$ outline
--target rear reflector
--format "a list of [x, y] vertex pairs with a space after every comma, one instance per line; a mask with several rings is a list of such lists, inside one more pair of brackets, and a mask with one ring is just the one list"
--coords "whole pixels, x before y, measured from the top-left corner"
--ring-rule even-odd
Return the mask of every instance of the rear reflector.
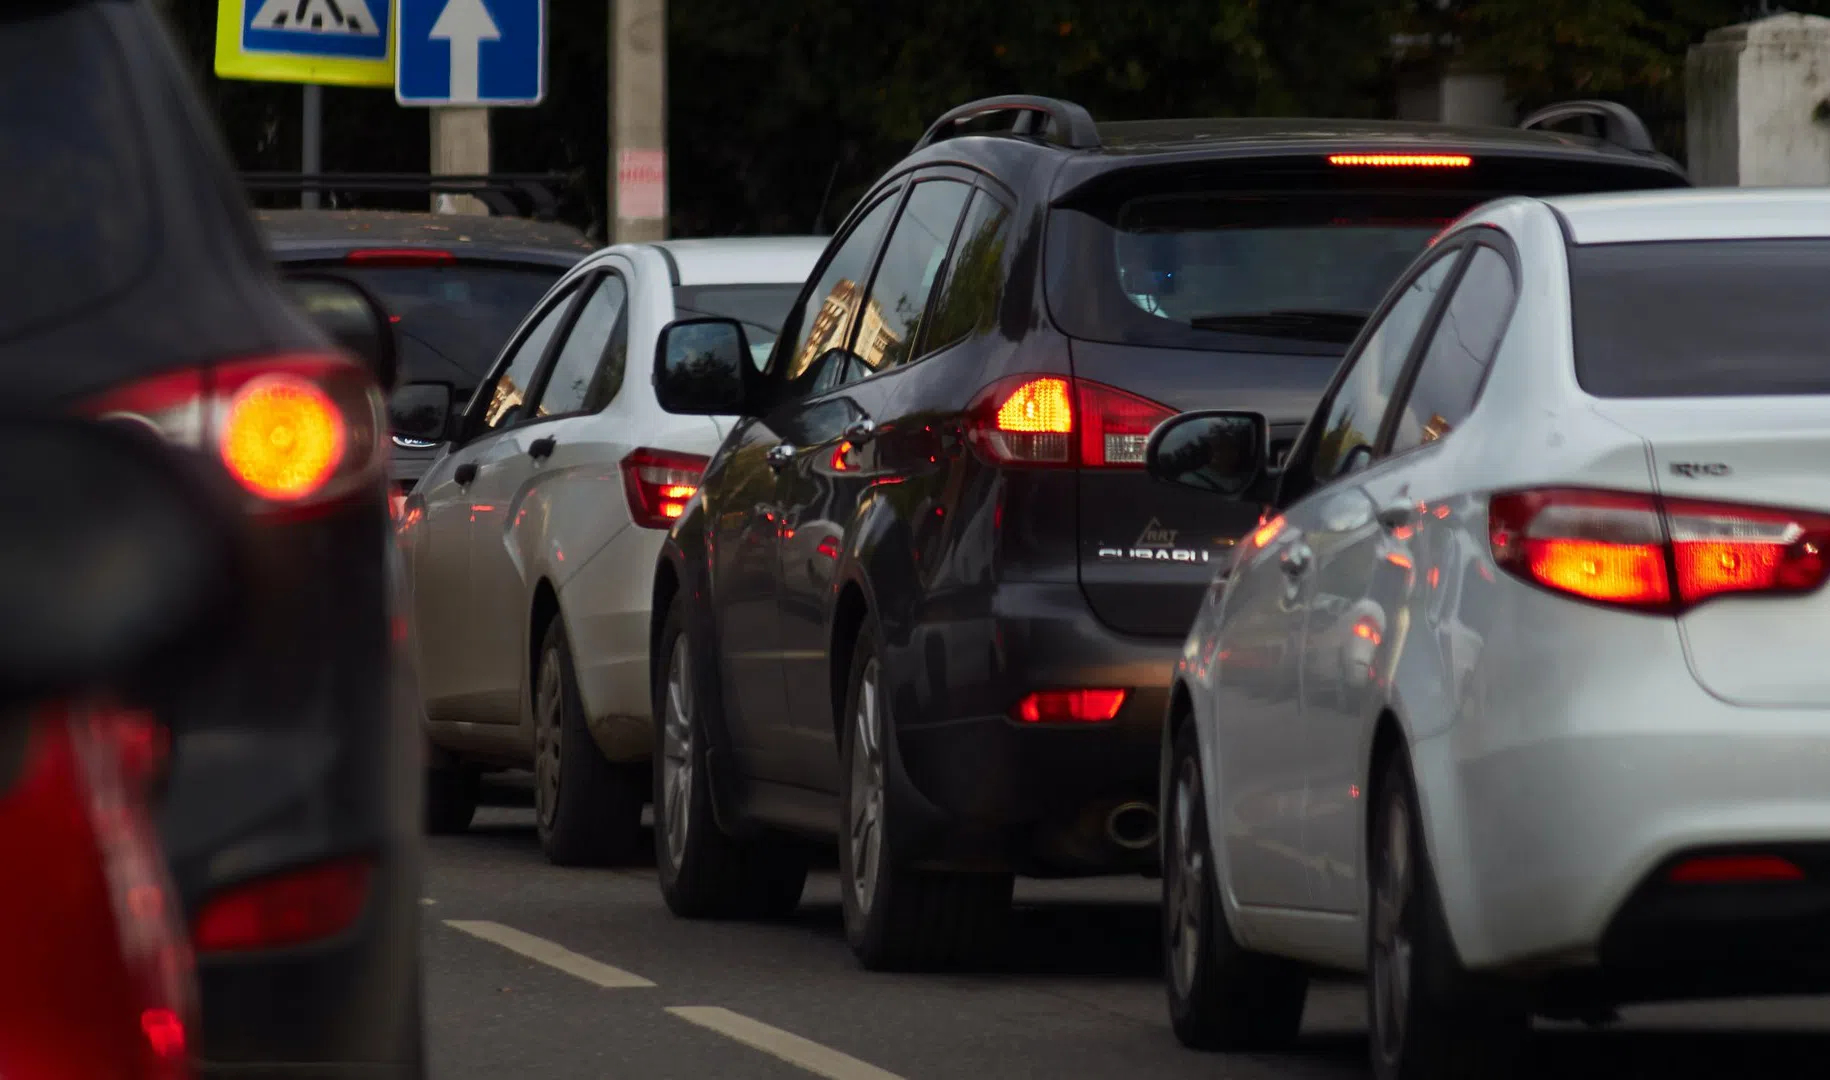
[[1014, 718], [1024, 723], [1102, 722], [1111, 720], [1119, 713], [1129, 693], [1126, 689], [1073, 689], [1034, 692], [1022, 699], [1011, 712]]
[[1497, 495], [1491, 501], [1489, 526], [1491, 550], [1498, 565], [1536, 584], [1593, 601], [1674, 613], [1724, 594], [1797, 594], [1817, 590], [1830, 575], [1825, 549], [1830, 542], [1830, 516], [1773, 509], [1660, 498], [1645, 494], [1569, 489], [1550, 489]]
[[186, 1052], [186, 1030], [182, 1019], [174, 1009], [160, 1007], [144, 1010], [141, 1015], [141, 1027], [148, 1044], [148, 1048], [156, 1059], [182, 1059]]
[[996, 382], [982, 392], [968, 431], [970, 441], [989, 462], [1002, 465], [1075, 466], [1086, 468], [1143, 468], [1146, 439], [1158, 424], [1176, 414], [1174, 409], [1116, 388], [1088, 380], [1058, 376], [1016, 377]]
[[634, 524], [643, 528], [668, 529], [684, 514], [687, 505], [696, 492], [709, 459], [703, 456], [639, 447], [621, 462], [626, 499]]
[[403, 249], [361, 249], [348, 252], [345, 256], [346, 263], [370, 266], [406, 266], [449, 265], [457, 263], [455, 255], [448, 251], [440, 250], [407, 248]]
[[1333, 154], [1328, 157], [1329, 164], [1341, 167], [1449, 168], [1464, 168], [1472, 165], [1472, 158], [1466, 155], [1440, 154]]
[[372, 865], [368, 858], [350, 858], [291, 871], [235, 887], [210, 899], [196, 918], [193, 930], [194, 948], [203, 953], [236, 952], [290, 947], [334, 937], [351, 927], [361, 915], [369, 893]]
[[1801, 868], [1789, 861], [1775, 856], [1754, 855], [1750, 856], [1719, 856], [1695, 858], [1678, 864], [1669, 873], [1670, 882], [1682, 884], [1717, 884], [1795, 882], [1804, 880], [1805, 875]]

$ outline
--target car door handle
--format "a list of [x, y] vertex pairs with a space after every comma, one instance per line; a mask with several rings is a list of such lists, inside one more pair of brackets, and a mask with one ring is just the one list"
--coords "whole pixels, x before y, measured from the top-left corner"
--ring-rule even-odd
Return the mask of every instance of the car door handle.
[[1376, 519], [1383, 528], [1390, 530], [1411, 526], [1417, 520], [1418, 512], [1415, 503], [1408, 502], [1393, 503], [1379, 509]]
[[478, 473], [478, 465], [474, 462], [466, 462], [457, 465], [453, 473], [453, 480], [459, 487], [466, 487], [474, 481]]
[[1309, 569], [1313, 556], [1311, 549], [1304, 543], [1296, 543], [1285, 550], [1280, 557], [1279, 564], [1284, 574], [1291, 578], [1298, 578]]
[[786, 468], [794, 462], [797, 452], [796, 447], [783, 443], [770, 448], [766, 455], [767, 464], [774, 470], [779, 471]]
[[866, 417], [857, 420], [848, 425], [842, 432], [842, 438], [856, 446], [861, 445], [873, 439], [877, 432], [877, 426], [872, 419]]
[[551, 455], [556, 447], [556, 440], [551, 435], [537, 439], [530, 443], [527, 451], [530, 457], [536, 460], [543, 460]]

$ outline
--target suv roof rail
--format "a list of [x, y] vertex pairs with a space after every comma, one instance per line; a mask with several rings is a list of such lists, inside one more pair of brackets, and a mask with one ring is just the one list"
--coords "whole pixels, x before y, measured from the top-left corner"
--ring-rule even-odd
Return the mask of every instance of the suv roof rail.
[[314, 173], [242, 172], [241, 180], [250, 191], [468, 194], [485, 204], [492, 216], [527, 217], [544, 223], [558, 220], [560, 193], [572, 184], [573, 177], [567, 173], [529, 174], [510, 173], [447, 175], [401, 173]]
[[1657, 149], [1646, 126], [1639, 116], [1626, 106], [1612, 101], [1590, 99], [1561, 102], [1544, 107], [1530, 114], [1518, 125], [1522, 129], [1534, 129], [1579, 117], [1595, 118], [1601, 122], [1603, 140], [1637, 153], [1655, 154]]
[[953, 129], [966, 122], [983, 116], [1015, 111], [1019, 115], [1011, 130], [1013, 135], [1042, 137], [1047, 131], [1046, 124], [1037, 122], [1043, 118], [1053, 124], [1056, 141], [1070, 149], [1092, 149], [1102, 144], [1091, 114], [1082, 106], [1060, 99], [1027, 95], [1004, 95], [977, 100], [954, 108], [937, 120], [924, 134], [913, 149], [917, 151], [953, 135]]

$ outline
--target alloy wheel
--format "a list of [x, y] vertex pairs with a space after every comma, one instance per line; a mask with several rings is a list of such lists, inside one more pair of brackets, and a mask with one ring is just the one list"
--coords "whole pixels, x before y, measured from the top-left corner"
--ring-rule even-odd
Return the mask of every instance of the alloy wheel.
[[692, 720], [692, 700], [689, 661], [685, 635], [676, 636], [668, 664], [662, 738], [662, 796], [665, 820], [665, 851], [671, 867], [678, 868], [684, 860], [688, 842], [694, 777], [694, 750]]
[[873, 657], [866, 664], [861, 674], [855, 709], [850, 784], [849, 829], [852, 887], [860, 915], [870, 912], [878, 882], [883, 843], [884, 775], [881, 713], [878, 688], [879, 666]]
[[1206, 884], [1206, 854], [1196, 835], [1196, 815], [1202, 812], [1197, 800], [1198, 764], [1191, 758], [1184, 760], [1177, 772], [1172, 800], [1173, 859], [1166, 871], [1172, 878], [1166, 897], [1168, 910], [1163, 913], [1168, 930], [1171, 973], [1177, 995], [1184, 1000], [1192, 994], [1204, 939], [1203, 919]]
[[1409, 929], [1409, 911], [1415, 886], [1409, 813], [1403, 799], [1394, 793], [1386, 810], [1382, 857], [1377, 868], [1372, 900], [1372, 944], [1371, 957], [1372, 1023], [1376, 1048], [1384, 1061], [1397, 1061], [1403, 1052], [1411, 994], [1413, 945]]
[[540, 824], [549, 829], [552, 825], [558, 809], [561, 762], [561, 729], [563, 721], [563, 699], [559, 659], [555, 652], [549, 651], [543, 656], [538, 675], [535, 700], [535, 751], [534, 760], [536, 807]]

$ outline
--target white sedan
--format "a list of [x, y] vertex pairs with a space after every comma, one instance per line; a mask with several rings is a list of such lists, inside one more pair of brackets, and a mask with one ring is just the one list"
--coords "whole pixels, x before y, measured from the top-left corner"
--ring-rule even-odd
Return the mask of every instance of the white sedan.
[[1177, 669], [1163, 756], [1165, 943], [1172, 1025], [1184, 1044], [1211, 1049], [1275, 1045], [1296, 1035], [1311, 970], [1366, 972], [1375, 1074], [1381, 1080], [1508, 1075], [1532, 1015], [1599, 1021], [1621, 1003], [1830, 990], [1830, 599], [1822, 588], [1830, 567], [1830, 193], [1725, 190], [1502, 200], [1455, 222], [1410, 268], [1368, 323], [1280, 473], [1266, 473], [1263, 418], [1247, 413], [1190, 413], [1164, 423], [1151, 438], [1150, 465], [1157, 478], [1267, 504], [1265, 520], [1207, 596]]

